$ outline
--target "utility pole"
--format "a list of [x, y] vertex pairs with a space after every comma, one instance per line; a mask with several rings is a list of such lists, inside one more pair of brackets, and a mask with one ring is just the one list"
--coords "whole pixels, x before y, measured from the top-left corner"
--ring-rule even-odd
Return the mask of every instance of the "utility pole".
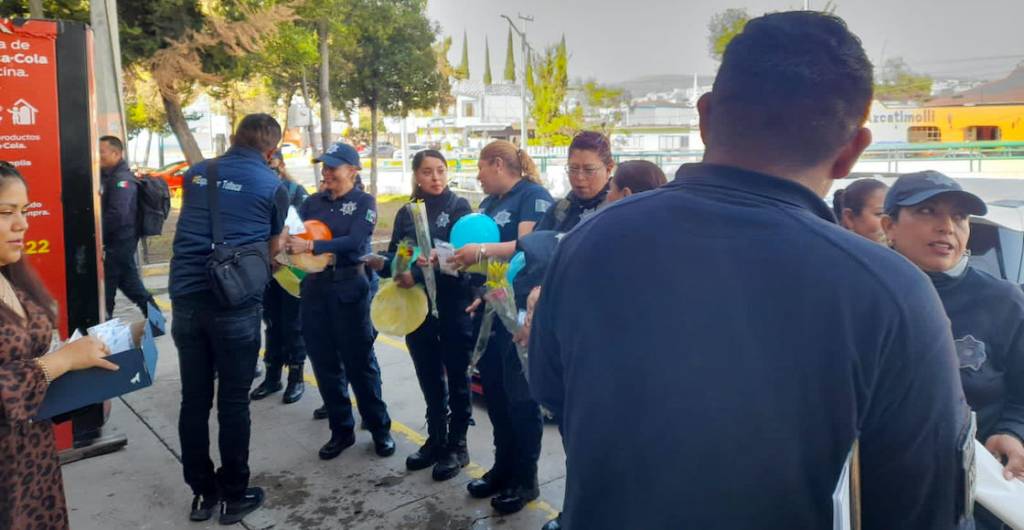
[[31, 18], [44, 18], [44, 13], [42, 0], [29, 0], [29, 6], [30, 14]]
[[523, 70], [520, 78], [521, 92], [521, 125], [520, 148], [524, 150], [527, 146], [528, 132], [527, 109], [527, 66], [529, 59], [529, 47], [526, 35], [526, 24], [535, 20], [532, 16], [517, 14], [517, 18], [523, 22], [523, 30], [521, 31], [509, 16], [502, 14], [501, 17], [507, 20], [513, 31], [520, 37], [522, 45], [522, 60]]

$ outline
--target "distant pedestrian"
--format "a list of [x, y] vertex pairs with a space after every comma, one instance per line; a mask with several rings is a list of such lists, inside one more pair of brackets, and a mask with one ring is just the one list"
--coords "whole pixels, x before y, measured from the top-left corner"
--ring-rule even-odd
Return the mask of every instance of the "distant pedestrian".
[[562, 419], [568, 461], [563, 526], [568, 529], [679, 528], [820, 530], [833, 527], [833, 496], [855, 443], [859, 439], [860, 503], [863, 529], [942, 530], [969, 526], [965, 466], [971, 459], [966, 410], [948, 320], [928, 279], [902, 257], [836, 226], [832, 212], [822, 199], [835, 179], [846, 177], [871, 138], [864, 124], [872, 96], [872, 67], [859, 41], [839, 18], [816, 11], [778, 12], [750, 20], [726, 48], [712, 91], [699, 100], [700, 126], [706, 145], [703, 163], [682, 165], [671, 184], [615, 203], [565, 235], [554, 255], [534, 317], [529, 346], [530, 387], [537, 400]]
[[153, 297], [144, 286], [136, 260], [136, 253], [139, 241], [138, 218], [138, 183], [124, 156], [124, 145], [119, 138], [112, 136], [102, 136], [99, 145], [101, 176], [101, 202], [104, 256], [105, 307], [108, 318], [112, 318], [115, 305], [116, 292], [119, 288], [146, 315], [148, 304], [155, 304]]
[[[212, 292], [207, 264], [213, 247], [208, 185], [216, 175], [218, 208], [225, 246], [268, 244], [270, 256], [276, 255], [289, 204], [286, 188], [267, 164], [281, 139], [281, 126], [267, 114], [251, 114], [242, 119], [232, 138], [232, 146], [223, 156], [194, 164], [184, 176], [182, 206], [174, 239], [169, 288], [173, 304], [172, 335], [179, 354], [182, 392], [179, 426], [185, 480], [195, 493], [190, 519], [201, 522], [210, 518], [218, 505], [223, 502], [219, 522], [232, 525], [263, 504], [264, 492], [260, 487], [249, 487], [249, 452], [250, 430], [249, 394], [259, 355], [262, 288], [238, 307], [225, 307]], [[209, 415], [216, 392], [221, 467], [216, 470], [209, 454]]]

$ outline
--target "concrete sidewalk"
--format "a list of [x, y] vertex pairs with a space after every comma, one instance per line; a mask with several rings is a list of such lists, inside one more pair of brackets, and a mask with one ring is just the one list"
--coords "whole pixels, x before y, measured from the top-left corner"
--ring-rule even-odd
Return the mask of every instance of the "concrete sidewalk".
[[[564, 454], [556, 427], [546, 426], [540, 467], [541, 499], [514, 516], [502, 517], [492, 511], [488, 501], [471, 499], [464, 488], [469, 479], [482, 475], [493, 461], [491, 428], [482, 402], [474, 408], [475, 427], [470, 428], [469, 441], [472, 463], [461, 476], [446, 482], [433, 482], [428, 471], [406, 472], [403, 460], [425, 440], [424, 402], [403, 341], [383, 335], [376, 344], [384, 382], [383, 393], [393, 419], [393, 432], [399, 449], [392, 458], [376, 457], [369, 432], [357, 432], [357, 444], [327, 463], [318, 459], [316, 450], [330, 437], [327, 422], [312, 420], [312, 411], [322, 403], [308, 367], [306, 396], [297, 404], [283, 405], [278, 394], [252, 404], [253, 431], [250, 456], [253, 483], [267, 490], [266, 506], [250, 515], [241, 525], [249, 529], [480, 529], [537, 530], [556, 513], [564, 494]], [[104, 432], [126, 434], [129, 445], [122, 451], [70, 464], [62, 468], [73, 530], [163, 529], [218, 528], [216, 522], [192, 523], [187, 518], [192, 493], [182, 480], [177, 429], [180, 389], [176, 351], [169, 335], [158, 339], [160, 358], [155, 385], [113, 401], [111, 415]], [[164, 308], [169, 309], [164, 269], [152, 267], [144, 280]], [[141, 318], [127, 299], [119, 297], [117, 314], [127, 319]], [[217, 462], [216, 421], [211, 421], [212, 456]]]

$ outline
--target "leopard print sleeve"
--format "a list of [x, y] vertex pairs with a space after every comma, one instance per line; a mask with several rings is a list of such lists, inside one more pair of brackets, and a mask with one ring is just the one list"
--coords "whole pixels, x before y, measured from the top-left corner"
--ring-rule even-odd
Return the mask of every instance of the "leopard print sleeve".
[[34, 359], [24, 359], [13, 361], [0, 365], [0, 423], [22, 422], [30, 419], [35, 415], [42, 403], [48, 386], [45, 375]]

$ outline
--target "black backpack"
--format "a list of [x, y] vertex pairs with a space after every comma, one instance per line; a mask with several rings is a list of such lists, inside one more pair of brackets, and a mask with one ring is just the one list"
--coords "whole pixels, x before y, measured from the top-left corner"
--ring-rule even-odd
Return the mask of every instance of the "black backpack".
[[148, 176], [142, 176], [137, 179], [138, 185], [138, 217], [139, 235], [144, 237], [161, 235], [164, 223], [169, 216], [171, 207], [170, 200], [170, 191], [166, 181], [160, 177]]

